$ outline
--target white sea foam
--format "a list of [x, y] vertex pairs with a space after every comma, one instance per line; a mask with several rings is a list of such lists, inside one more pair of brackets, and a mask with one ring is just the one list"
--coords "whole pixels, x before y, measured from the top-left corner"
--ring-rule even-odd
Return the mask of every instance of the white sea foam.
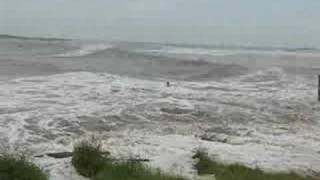
[[190, 48], [184, 47], [180, 47], [164, 46], [163, 48], [157, 49], [142, 50], [138, 50], [138, 52], [143, 52], [157, 54], [175, 54], [198, 55], [219, 56], [240, 55], [253, 55], [257, 54], [262, 55], [284, 55], [305, 56], [310, 56], [318, 57], [320, 56], [319, 52], [313, 52], [287, 51], [279, 49], [271, 50], [248, 49], [244, 49], [220, 48], [212, 49], [214, 48], [196, 48], [194, 47]]
[[[193, 175], [191, 154], [198, 148], [207, 148], [210, 154], [228, 162], [239, 162], [252, 166], [259, 166], [263, 168], [281, 170], [297, 169], [304, 171], [320, 171], [320, 153], [319, 128], [320, 107], [316, 100], [316, 95], [315, 87], [310, 80], [299, 77], [289, 78], [281, 68], [274, 68], [218, 82], [185, 82], [171, 81], [171, 87], [166, 87], [165, 81], [151, 81], [101, 73], [76, 72], [43, 77], [22, 78], [0, 83], [0, 141], [4, 144], [23, 146], [30, 148], [37, 154], [48, 152], [71, 151], [72, 143], [82, 135], [96, 133], [108, 138], [103, 138], [106, 149], [111, 151], [114, 156], [128, 155], [143, 156], [152, 160], [150, 164], [166, 171], [174, 170], [188, 176]], [[57, 160], [46, 158], [36, 160], [41, 166], [50, 171], [51, 179], [67, 180], [74, 176], [74, 171], [70, 165], [70, 159], [63, 160]], [[212, 141], [205, 141], [198, 138], [204, 136]]]
[[92, 54], [105, 50], [113, 48], [115, 46], [108, 44], [93, 44], [89, 45], [85, 45], [78, 49], [69, 51], [61, 54], [54, 55], [51, 57], [79, 57], [88, 55]]
[[164, 47], [160, 49], [145, 50], [141, 50], [140, 52], [153, 53], [161, 53], [176, 54], [180, 54], [197, 55], [210, 55], [217, 56], [234, 55], [240, 53], [240, 51], [232, 50], [214, 49], [196, 48], [190, 48], [172, 47]]

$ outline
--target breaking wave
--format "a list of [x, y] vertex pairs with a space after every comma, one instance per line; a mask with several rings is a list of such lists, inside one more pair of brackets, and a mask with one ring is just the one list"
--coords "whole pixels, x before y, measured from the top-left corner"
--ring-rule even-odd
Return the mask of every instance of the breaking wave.
[[277, 81], [281, 81], [284, 77], [285, 79], [286, 75], [282, 68], [274, 67], [272, 68], [258, 71], [251, 74], [248, 74], [240, 77], [241, 80], [245, 82], [264, 82]]
[[160, 54], [164, 53], [169, 54], [179, 54], [198, 55], [206, 55], [221, 56], [232, 55], [237, 54], [242, 52], [239, 51], [223, 49], [213, 49], [199, 48], [195, 48], [177, 47], [168, 47], [168, 46], [160, 49], [144, 50], [138, 51], [141, 52], [156, 54]]
[[69, 51], [61, 54], [54, 55], [51, 57], [80, 57], [89, 55], [94, 54], [98, 52], [104, 51], [105, 50], [114, 48], [114, 46], [109, 44], [95, 44], [93, 45], [87, 45], [83, 46], [78, 49]]
[[163, 46], [163, 47], [156, 49], [139, 50], [138, 52], [141, 52], [155, 54], [171, 54], [178, 55], [182, 54], [189, 55], [196, 55], [217, 56], [229, 56], [233, 55], [262, 54], [271, 55], [284, 54], [282, 55], [289, 54], [300, 54], [304, 53], [311, 54], [319, 53], [319, 50], [315, 48], [263, 48], [257, 47], [253, 48], [239, 47], [237, 48], [233, 47], [227, 48], [229, 47], [190, 47], [168, 46]]

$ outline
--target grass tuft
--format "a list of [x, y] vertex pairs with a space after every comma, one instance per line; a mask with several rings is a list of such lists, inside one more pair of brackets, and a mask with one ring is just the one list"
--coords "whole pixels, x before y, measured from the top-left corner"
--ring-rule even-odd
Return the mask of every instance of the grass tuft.
[[96, 175], [101, 168], [103, 168], [105, 163], [107, 159], [102, 155], [101, 146], [93, 137], [91, 140], [85, 140], [75, 145], [72, 158], [72, 163], [75, 168], [80, 175], [90, 178]]
[[168, 175], [163, 173], [159, 170], [154, 170], [150, 169], [145, 166], [140, 162], [132, 162], [129, 161], [125, 162], [118, 162], [106, 164], [104, 168], [100, 172], [94, 179], [95, 180], [185, 180], [185, 179], [181, 177]]
[[27, 159], [24, 155], [16, 154], [9, 154], [5, 153], [5, 154], [0, 155], [0, 179], [3, 180], [48, 180], [48, 176], [38, 167], [33, 163]]
[[[159, 170], [150, 169], [141, 162], [129, 160], [125, 161], [116, 161], [108, 157], [103, 156], [100, 144], [93, 141], [83, 141], [75, 146], [72, 162], [78, 173], [93, 180], [186, 180], [182, 177], [165, 174]], [[316, 180], [310, 177], [302, 177], [294, 173], [268, 173], [258, 169], [254, 169], [238, 164], [225, 164], [219, 163], [211, 159], [208, 154], [202, 151], [198, 151], [192, 158], [198, 159], [195, 168], [200, 176], [214, 174], [216, 180]]]
[[201, 175], [214, 174], [217, 180], [316, 180], [310, 177], [302, 177], [294, 173], [268, 173], [263, 171], [259, 169], [252, 169], [242, 165], [236, 164], [224, 164], [213, 161], [208, 155], [208, 154], [202, 151], [199, 151], [192, 157], [199, 160], [198, 161], [195, 165], [195, 169], [197, 170], [199, 175]]
[[185, 178], [167, 175], [163, 173], [159, 170], [153, 170], [148, 168], [141, 163], [133, 160], [121, 161], [116, 161], [108, 157], [103, 156], [100, 143], [96, 141], [90, 141], [86, 140], [79, 143], [74, 147], [74, 151], [72, 159], [72, 163], [75, 168], [79, 174], [92, 179], [93, 180], [185, 180]]

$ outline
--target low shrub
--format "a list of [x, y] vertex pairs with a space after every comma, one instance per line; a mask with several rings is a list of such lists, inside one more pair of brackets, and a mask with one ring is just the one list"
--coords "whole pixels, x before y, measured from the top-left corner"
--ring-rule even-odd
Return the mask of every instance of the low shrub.
[[23, 155], [13, 154], [9, 154], [5, 153], [1, 155], [0, 156], [0, 180], [48, 180], [48, 178], [47, 174], [43, 172], [40, 168], [30, 161]]
[[209, 157], [208, 154], [202, 151], [199, 151], [192, 157], [198, 159], [198, 161], [195, 165], [195, 169], [197, 170], [199, 175], [214, 174], [217, 180], [316, 180], [310, 177], [303, 177], [298, 175], [294, 173], [268, 173], [263, 171], [259, 169], [255, 169], [249, 168], [245, 166], [237, 164], [224, 164], [216, 162]]
[[159, 170], [154, 170], [150, 169], [145, 166], [140, 162], [126, 161], [128, 162], [119, 162], [109, 163], [105, 165], [105, 166], [98, 174], [94, 179], [95, 180], [185, 180], [185, 179], [181, 177], [168, 175], [163, 173]]
[[72, 163], [78, 173], [83, 176], [90, 178], [90, 177], [94, 177], [98, 172], [100, 170], [104, 167], [105, 163], [108, 160], [102, 154], [101, 148], [101, 144], [96, 141], [96, 140], [92, 139], [90, 140], [85, 140], [75, 145], [72, 158]]
[[145, 166], [140, 162], [133, 160], [122, 161], [118, 160], [118, 161], [104, 156], [105, 153], [102, 152], [100, 143], [94, 140], [85, 140], [75, 145], [72, 159], [72, 163], [78, 173], [83, 176], [90, 178], [93, 180], [184, 180], [184, 178], [173, 176], [167, 175], [158, 170], [153, 171]]

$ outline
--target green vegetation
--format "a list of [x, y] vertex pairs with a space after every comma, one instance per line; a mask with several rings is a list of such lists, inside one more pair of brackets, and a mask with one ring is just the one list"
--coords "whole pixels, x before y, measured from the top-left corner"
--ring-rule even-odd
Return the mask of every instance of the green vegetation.
[[76, 145], [75, 145], [72, 158], [72, 163], [75, 168], [80, 175], [90, 178], [95, 176], [104, 166], [108, 159], [102, 155], [101, 146], [93, 137], [91, 140], [85, 140]]
[[259, 169], [253, 169], [237, 164], [224, 164], [218, 163], [209, 158], [209, 157], [206, 153], [202, 151], [199, 151], [192, 157], [198, 159], [198, 161], [195, 165], [195, 169], [197, 170], [199, 175], [214, 174], [217, 180], [316, 180], [310, 177], [302, 177], [296, 174], [292, 173], [284, 174], [286, 173], [266, 173]]
[[[168, 175], [163, 173], [159, 170], [153, 170], [147, 167], [141, 162], [133, 160], [121, 161], [117, 161], [107, 156], [102, 152], [100, 143], [98, 143], [94, 139], [81, 142], [74, 147], [72, 162], [78, 173], [93, 180], [186, 180], [182, 177]], [[237, 164], [224, 164], [216, 162], [210, 158], [204, 151], [198, 151], [193, 158], [198, 160], [194, 167], [198, 172], [198, 174], [202, 176], [207, 175], [214, 174], [216, 180], [317, 180], [310, 177], [302, 177], [294, 173], [268, 173], [258, 169], [253, 169]]]
[[38, 167], [27, 159], [24, 155], [16, 154], [14, 155], [5, 153], [0, 155], [0, 179], [3, 180], [48, 180], [48, 176]]
[[105, 167], [100, 171], [94, 179], [95, 180], [184, 180], [184, 178], [175, 176], [172, 176], [164, 174], [159, 170], [153, 171], [145, 166], [140, 162], [133, 162], [128, 161], [126, 162], [122, 162], [106, 163]]
[[[182, 177], [165, 174], [159, 170], [150, 169], [141, 162], [137, 160], [116, 161], [108, 156], [101, 149], [101, 144], [94, 139], [82, 141], [75, 146], [72, 159], [72, 163], [78, 173], [93, 180], [187, 180]], [[316, 180], [315, 178], [309, 177], [302, 177], [294, 173], [268, 173], [258, 169], [253, 169], [237, 164], [224, 164], [216, 162], [209, 157], [204, 151], [199, 151], [192, 157], [199, 160], [194, 166], [200, 176], [212, 178], [204, 175], [214, 174], [216, 180]], [[25, 155], [2, 153], [0, 156], [0, 180], [48, 180], [48, 176], [37, 166], [27, 159]]]
[[72, 163], [76, 169], [78, 173], [93, 180], [184, 180], [184, 178], [167, 175], [158, 170], [153, 171], [145, 166], [140, 162], [132, 160], [118, 162], [108, 157], [103, 155], [104, 154], [101, 150], [101, 145], [95, 141], [86, 141], [81, 142], [74, 147], [74, 151], [72, 159]]

